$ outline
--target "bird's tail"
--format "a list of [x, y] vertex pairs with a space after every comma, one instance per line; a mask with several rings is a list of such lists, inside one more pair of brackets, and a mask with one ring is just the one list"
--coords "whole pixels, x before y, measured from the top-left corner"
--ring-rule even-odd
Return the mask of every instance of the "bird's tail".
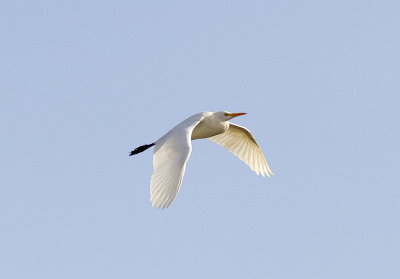
[[136, 148], [132, 151], [130, 152], [129, 156], [131, 156], [142, 152], [155, 145], [157, 143], [156, 142], [149, 144], [140, 146]]

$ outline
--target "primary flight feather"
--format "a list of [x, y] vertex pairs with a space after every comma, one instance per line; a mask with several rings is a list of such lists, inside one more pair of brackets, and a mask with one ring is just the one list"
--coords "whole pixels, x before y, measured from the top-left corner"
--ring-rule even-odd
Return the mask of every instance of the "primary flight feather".
[[260, 148], [250, 131], [241, 126], [228, 122], [228, 120], [247, 113], [232, 113], [225, 111], [219, 112], [203, 112], [192, 116], [177, 125], [158, 140], [151, 144], [141, 146], [130, 152], [130, 156], [139, 153], [155, 145], [153, 155], [153, 160], [154, 172], [151, 178], [150, 187], [150, 198], [152, 205], [158, 208], [166, 208], [170, 205], [177, 195], [179, 191], [185, 171], [186, 164], [189, 158], [192, 149], [191, 140], [206, 138], [224, 147], [231, 152], [250, 167], [254, 171], [258, 174], [269, 176], [273, 174], [269, 167], [265, 158]]

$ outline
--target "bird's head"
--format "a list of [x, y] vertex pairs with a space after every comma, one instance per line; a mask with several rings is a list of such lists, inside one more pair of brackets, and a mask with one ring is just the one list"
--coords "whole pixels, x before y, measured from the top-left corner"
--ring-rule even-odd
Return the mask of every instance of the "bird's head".
[[247, 113], [233, 113], [226, 111], [220, 111], [215, 113], [217, 117], [221, 119], [223, 121], [227, 121], [238, 116], [244, 115]]

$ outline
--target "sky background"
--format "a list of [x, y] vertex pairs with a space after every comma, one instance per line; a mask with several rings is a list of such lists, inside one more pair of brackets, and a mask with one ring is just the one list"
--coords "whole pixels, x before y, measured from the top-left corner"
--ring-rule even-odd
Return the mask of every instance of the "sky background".
[[[400, 147], [400, 1], [75, 1], [17, 1], [2, 2], [0, 12], [0, 264], [0, 278], [337, 278], [400, 278], [400, 202]], [[167, 210], [153, 209], [149, 201], [149, 183], [152, 172], [152, 150], [129, 158], [129, 151], [140, 145], [153, 142], [182, 120], [198, 112], [221, 110], [249, 113], [232, 121], [248, 128], [258, 141], [275, 175], [270, 180], [258, 176], [232, 154], [208, 140], [195, 141], [181, 189], [175, 201]]]

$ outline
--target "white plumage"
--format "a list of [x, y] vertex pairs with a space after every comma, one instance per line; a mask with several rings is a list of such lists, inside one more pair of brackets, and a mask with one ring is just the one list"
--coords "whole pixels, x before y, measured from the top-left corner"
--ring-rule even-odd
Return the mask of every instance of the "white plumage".
[[[218, 112], [204, 112], [191, 116], [176, 126], [155, 142], [153, 157], [154, 172], [151, 178], [150, 187], [150, 198], [152, 205], [163, 209], [169, 206], [178, 194], [185, 171], [186, 164], [189, 158], [192, 149], [191, 140], [206, 138], [224, 147], [235, 155], [258, 174], [269, 176], [273, 174], [269, 167], [263, 154], [252, 134], [244, 127], [228, 122], [232, 118], [245, 114], [246, 113], [232, 113], [225, 111]], [[154, 144], [140, 147], [132, 151], [131, 155], [141, 152]]]

